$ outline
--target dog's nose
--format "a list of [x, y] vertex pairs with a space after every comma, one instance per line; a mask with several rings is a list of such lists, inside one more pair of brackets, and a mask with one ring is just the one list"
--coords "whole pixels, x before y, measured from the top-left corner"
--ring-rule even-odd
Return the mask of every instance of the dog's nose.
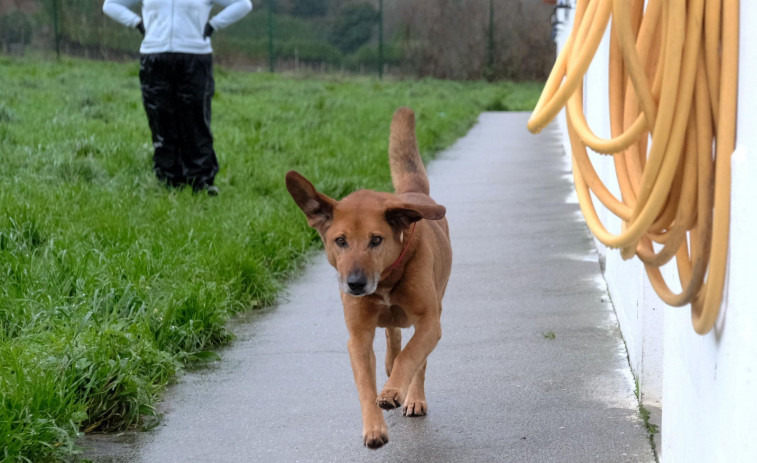
[[367, 277], [364, 273], [360, 272], [357, 272], [349, 274], [347, 280], [347, 284], [349, 288], [354, 294], [358, 294], [362, 293], [365, 289], [367, 285]]

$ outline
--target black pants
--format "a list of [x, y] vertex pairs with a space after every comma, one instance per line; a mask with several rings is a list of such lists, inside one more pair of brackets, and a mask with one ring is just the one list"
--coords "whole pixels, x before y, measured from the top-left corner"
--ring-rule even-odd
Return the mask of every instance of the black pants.
[[213, 147], [213, 139], [210, 127], [211, 117], [211, 101], [215, 88], [212, 65], [212, 54], [157, 53], [141, 55], [139, 73], [144, 106], [152, 134], [154, 150], [154, 172], [159, 179], [173, 186], [188, 184], [197, 189], [212, 185], [218, 169], [218, 163]]

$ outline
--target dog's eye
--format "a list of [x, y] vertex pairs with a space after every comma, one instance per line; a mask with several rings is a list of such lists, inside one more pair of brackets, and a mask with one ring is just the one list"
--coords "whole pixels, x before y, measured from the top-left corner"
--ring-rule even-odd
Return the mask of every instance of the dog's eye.
[[380, 245], [383, 241], [383, 237], [376, 235], [374, 235], [371, 240], [371, 247], [376, 247]]
[[335, 239], [335, 241], [336, 245], [340, 247], [346, 247], [347, 243], [345, 238], [342, 236], [340, 236]]

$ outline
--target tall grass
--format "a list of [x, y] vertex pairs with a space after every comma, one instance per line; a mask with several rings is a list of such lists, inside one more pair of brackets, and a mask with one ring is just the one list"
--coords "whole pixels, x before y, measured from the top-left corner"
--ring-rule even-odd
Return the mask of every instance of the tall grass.
[[312, 80], [264, 74], [243, 74], [217, 69], [213, 127], [221, 170], [216, 182], [222, 193], [213, 198], [161, 187], [152, 177], [150, 138], [138, 91], [138, 65], [70, 60], [55, 62], [0, 57], [0, 356], [0, 461], [57, 461], [76, 452], [74, 440], [78, 432], [118, 430], [148, 421], [161, 390], [187, 362], [210, 357], [206, 351], [233, 338], [225, 323], [235, 313], [272, 303], [284, 279], [296, 269], [301, 256], [319, 243], [284, 190], [284, 172], [299, 169], [332, 196], [339, 197], [356, 188], [390, 189], [386, 150], [390, 117], [397, 106], [408, 105], [416, 111], [419, 144], [426, 159], [464, 133], [484, 108], [528, 109], [539, 91], [536, 85], [461, 83], [428, 80], [393, 82], [334, 77]]

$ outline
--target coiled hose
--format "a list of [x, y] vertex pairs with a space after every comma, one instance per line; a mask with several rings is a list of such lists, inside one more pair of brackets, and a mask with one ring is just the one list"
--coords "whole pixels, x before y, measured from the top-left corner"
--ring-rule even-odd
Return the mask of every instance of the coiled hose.
[[[620, 249], [624, 259], [639, 256], [653, 287], [664, 302], [674, 307], [691, 304], [693, 329], [700, 334], [707, 334], [715, 324], [722, 301], [727, 262], [730, 218], [730, 158], [734, 149], [737, 99], [739, 0], [649, 0], [645, 9], [643, 0], [578, 0], [573, 30], [560, 53], [527, 126], [530, 131], [538, 134], [565, 106], [572, 153], [573, 173], [579, 204], [591, 232], [606, 246]], [[583, 109], [583, 78], [610, 21], [612, 25], [610, 44], [609, 89], [611, 140], [596, 136], [588, 126]], [[612, 155], [621, 197], [617, 199], [600, 180], [587, 154], [587, 147], [598, 153]], [[598, 217], [591, 194], [623, 222], [619, 235], [608, 231]], [[675, 257], [682, 291], [677, 293], [670, 289], [659, 268]]]

